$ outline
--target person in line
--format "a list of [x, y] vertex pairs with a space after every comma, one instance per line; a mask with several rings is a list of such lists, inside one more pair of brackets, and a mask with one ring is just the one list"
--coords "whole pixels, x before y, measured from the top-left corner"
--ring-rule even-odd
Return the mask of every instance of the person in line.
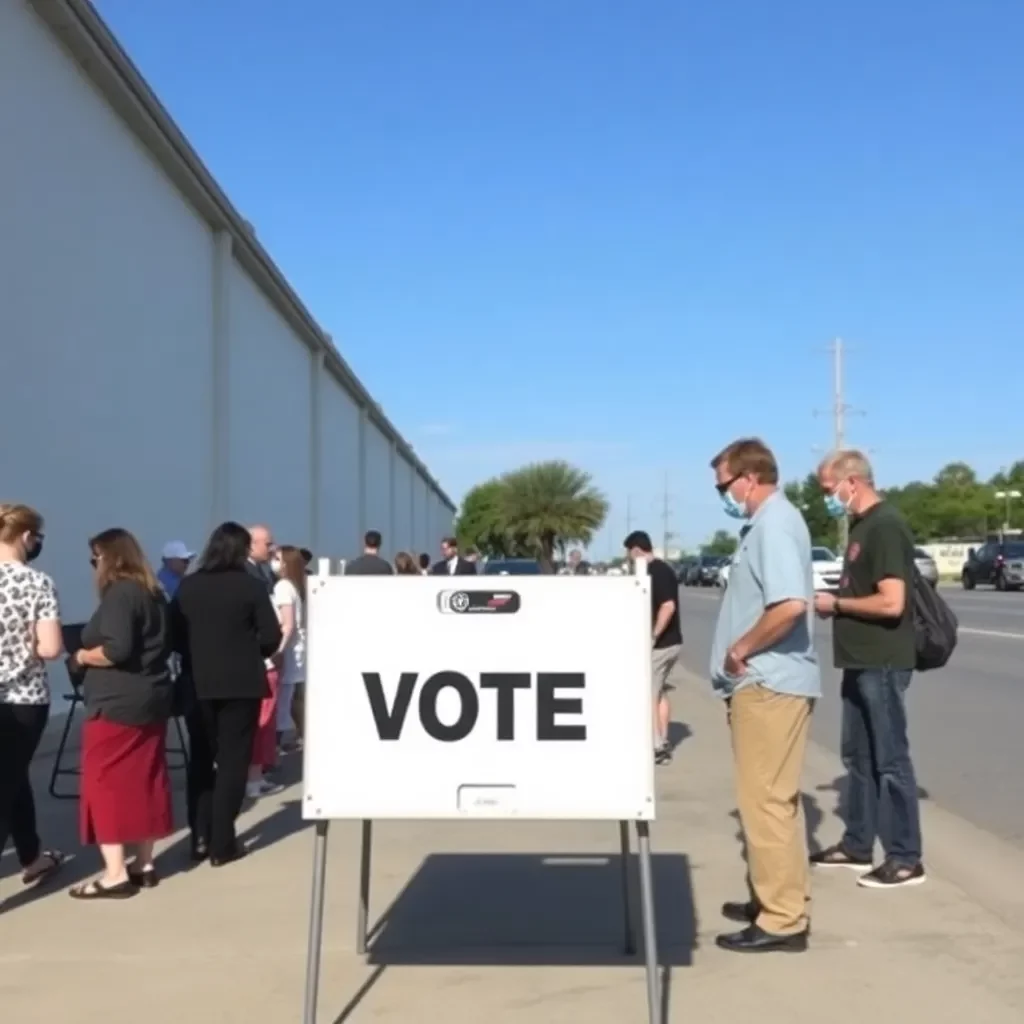
[[727, 446], [711, 460], [716, 490], [728, 515], [749, 525], [733, 558], [729, 584], [722, 599], [712, 644], [710, 674], [715, 691], [725, 699], [734, 759], [738, 810], [746, 847], [749, 900], [722, 906], [724, 917], [747, 925], [742, 931], [717, 936], [719, 947], [738, 952], [803, 952], [808, 946], [809, 873], [800, 784], [813, 705], [821, 692], [820, 669], [813, 641], [813, 579], [810, 535], [802, 514], [778, 488], [779, 472], [773, 452], [759, 439], [740, 439]]
[[379, 531], [369, 529], [364, 536], [364, 550], [362, 554], [345, 565], [344, 576], [355, 576], [394, 575], [394, 570], [390, 563], [379, 555], [382, 544], [382, 537]]
[[265, 660], [280, 650], [282, 631], [264, 583], [250, 569], [251, 534], [236, 522], [225, 522], [213, 531], [202, 557], [200, 570], [183, 579], [172, 607], [175, 641], [196, 698], [196, 709], [188, 718], [190, 745], [188, 797], [193, 859], [219, 867], [237, 861], [246, 851], [237, 843], [235, 823], [243, 802], [262, 701], [269, 695]]
[[[80, 819], [82, 844], [98, 844], [105, 868], [102, 877], [72, 888], [69, 892], [76, 899], [122, 899], [136, 895], [140, 887], [153, 888], [159, 881], [154, 859], [154, 842], [173, 832], [171, 789], [166, 756], [166, 734], [174, 697], [168, 662], [172, 651], [169, 610], [164, 594], [135, 537], [125, 529], [111, 528], [88, 541], [100, 604], [81, 633], [82, 646], [70, 658], [70, 672], [81, 672], [86, 719], [82, 729]], [[134, 862], [128, 863], [125, 846], [135, 847]]]
[[430, 573], [431, 562], [429, 553], [421, 552], [418, 559], [419, 566], [419, 570], [422, 575], [429, 575]]
[[[870, 461], [858, 450], [842, 450], [828, 455], [817, 470], [827, 510], [832, 517], [852, 516], [839, 594], [819, 593], [814, 597], [819, 616], [832, 619], [834, 665], [842, 671], [841, 757], [847, 772], [844, 833], [839, 842], [812, 856], [811, 863], [820, 868], [841, 867], [860, 871], [859, 885], [875, 889], [893, 889], [925, 882], [917, 780], [910, 754], [905, 697], [917, 662], [912, 601], [915, 565], [913, 536], [902, 514], [877, 493]], [[881, 841], [883, 861], [872, 867], [876, 836]]]
[[672, 750], [668, 732], [670, 723], [671, 711], [668, 693], [671, 688], [670, 679], [681, 654], [682, 637], [678, 604], [678, 581], [675, 573], [667, 563], [654, 556], [650, 535], [643, 531], [634, 531], [623, 541], [627, 556], [632, 562], [643, 561], [647, 563], [652, 603], [652, 676], [654, 707], [655, 760], [657, 764], [668, 764], [672, 758]]
[[397, 554], [394, 561], [394, 567], [396, 575], [421, 575], [420, 569], [412, 555], [407, 552], [403, 551]]
[[22, 871], [24, 885], [39, 885], [60, 870], [65, 858], [61, 851], [44, 849], [37, 830], [36, 811], [29, 770], [49, 717], [51, 698], [45, 662], [58, 658], [63, 649], [58, 594], [51, 578], [29, 564], [40, 555], [44, 540], [42, 515], [23, 504], [0, 504], [0, 856], [11, 839]]
[[473, 563], [460, 556], [457, 539], [453, 537], [445, 537], [441, 544], [442, 560], [436, 563], [432, 568], [431, 575], [439, 576], [450, 575], [460, 576], [477, 575], [477, 568]]
[[253, 575], [262, 581], [269, 595], [272, 591], [276, 581], [270, 564], [276, 551], [276, 544], [272, 532], [268, 526], [261, 524], [256, 524], [248, 528], [252, 541], [246, 568]]
[[[253, 758], [249, 768], [246, 791], [248, 797], [253, 799], [275, 792], [276, 786], [264, 776], [275, 771], [278, 761], [276, 721], [281, 664], [281, 656], [279, 651], [265, 662], [266, 678], [269, 693], [261, 703], [258, 727], [253, 746]], [[273, 567], [277, 554], [277, 547], [270, 529], [266, 525], [257, 524], [249, 528], [251, 540], [248, 565], [250, 572], [263, 582], [272, 598], [277, 579]]]
[[579, 549], [575, 549], [569, 552], [566, 564], [565, 571], [565, 575], [580, 576], [591, 575], [593, 570], [589, 562], [583, 560], [582, 553]]
[[301, 551], [296, 547], [285, 545], [279, 549], [273, 567], [278, 579], [272, 596], [282, 628], [281, 677], [278, 695], [276, 728], [278, 745], [287, 753], [294, 751], [303, 738], [306, 632], [305, 617], [306, 584], [307, 578], [305, 564]]
[[162, 564], [156, 576], [169, 602], [174, 597], [181, 580], [187, 574], [190, 564], [196, 555], [183, 541], [177, 540], [166, 543], [162, 550]]

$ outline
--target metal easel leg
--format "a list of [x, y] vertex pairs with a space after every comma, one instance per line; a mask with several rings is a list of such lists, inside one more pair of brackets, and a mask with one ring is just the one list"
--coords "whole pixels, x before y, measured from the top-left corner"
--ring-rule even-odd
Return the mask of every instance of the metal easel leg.
[[634, 919], [631, 896], [630, 873], [631, 852], [630, 848], [629, 823], [625, 821], [619, 821], [620, 845], [620, 873], [622, 897], [623, 923], [623, 950], [628, 957], [636, 954]]
[[363, 956], [367, 950], [368, 914], [372, 844], [372, 820], [362, 820], [361, 839], [359, 894], [357, 916], [356, 951]]
[[644, 942], [649, 1018], [650, 1024], [661, 1024], [660, 984], [658, 975], [659, 965], [655, 911], [653, 873], [650, 842], [650, 830], [648, 821], [637, 821], [636, 825], [638, 837], [641, 899], [641, 911]]
[[308, 942], [303, 1024], [316, 1024], [323, 939], [323, 925], [325, 897], [326, 862], [328, 831], [328, 822], [322, 821], [315, 824], [313, 876]]

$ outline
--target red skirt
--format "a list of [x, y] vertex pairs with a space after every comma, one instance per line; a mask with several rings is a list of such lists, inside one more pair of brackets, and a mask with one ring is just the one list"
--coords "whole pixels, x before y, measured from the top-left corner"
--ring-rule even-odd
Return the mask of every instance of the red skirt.
[[118, 724], [102, 718], [92, 718], [83, 723], [81, 751], [80, 837], [83, 844], [132, 844], [166, 837], [173, 832], [172, 799], [166, 756], [166, 723], [136, 727]]
[[276, 668], [267, 668], [266, 677], [271, 696], [262, 699], [257, 732], [254, 741], [254, 746], [251, 764], [263, 768], [273, 766], [277, 761], [277, 707], [280, 675]]

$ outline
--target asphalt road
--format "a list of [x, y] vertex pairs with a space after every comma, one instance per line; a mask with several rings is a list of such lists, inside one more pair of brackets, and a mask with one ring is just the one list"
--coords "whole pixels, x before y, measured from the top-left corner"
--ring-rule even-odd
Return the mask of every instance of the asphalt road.
[[[920, 786], [933, 802], [1003, 839], [1024, 846], [1024, 644], [1024, 593], [997, 593], [987, 588], [970, 592], [944, 587], [942, 593], [960, 620], [960, 640], [948, 667], [914, 677], [908, 697], [912, 750]], [[707, 678], [711, 639], [721, 593], [715, 590], [680, 588], [684, 635], [683, 663], [699, 676]], [[839, 673], [832, 669], [830, 624], [818, 622], [816, 640], [823, 668], [823, 697], [815, 716], [812, 739], [838, 753], [840, 716]], [[676, 718], [686, 722], [685, 707], [674, 708]]]

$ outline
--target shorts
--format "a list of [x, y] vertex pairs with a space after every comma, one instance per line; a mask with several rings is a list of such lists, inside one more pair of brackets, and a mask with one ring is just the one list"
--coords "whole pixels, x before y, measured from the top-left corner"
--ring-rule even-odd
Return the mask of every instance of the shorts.
[[673, 670], [679, 659], [681, 649], [681, 645], [675, 645], [667, 647], [652, 649], [652, 677], [653, 693], [655, 700], [659, 699], [671, 689], [670, 680]]

